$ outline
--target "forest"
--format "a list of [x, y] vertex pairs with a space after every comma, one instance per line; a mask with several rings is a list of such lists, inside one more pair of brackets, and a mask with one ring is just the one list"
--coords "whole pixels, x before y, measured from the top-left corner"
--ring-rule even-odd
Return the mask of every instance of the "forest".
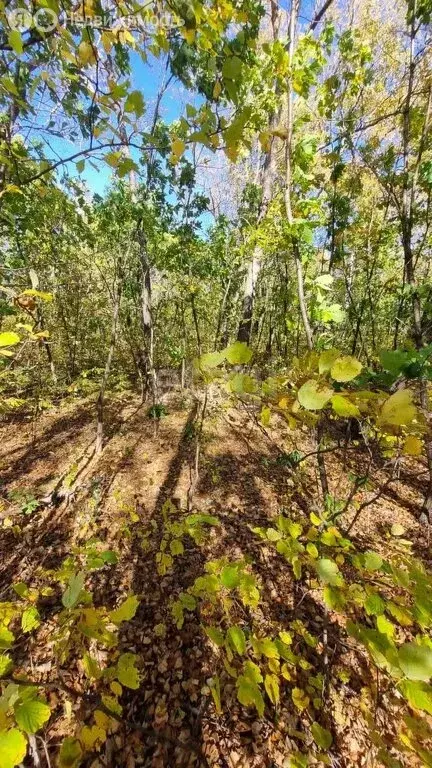
[[357, 768], [432, 768], [432, 0], [0, 0], [0, 768]]

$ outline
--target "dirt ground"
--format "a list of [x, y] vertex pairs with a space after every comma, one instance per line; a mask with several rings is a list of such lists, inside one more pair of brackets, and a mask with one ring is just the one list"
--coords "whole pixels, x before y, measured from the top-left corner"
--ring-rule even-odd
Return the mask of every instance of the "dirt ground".
[[[249, 526], [265, 526], [282, 508], [298, 519], [320, 509], [318, 472], [313, 455], [294, 471], [279, 461], [275, 443], [287, 453], [297, 449], [305, 453], [314, 450], [305, 435], [291, 433], [278, 423], [265, 435], [248, 413], [211, 407], [204, 427], [200, 477], [194, 499], [194, 510], [217, 515], [221, 524], [201, 547], [188, 543], [185, 553], [175, 559], [173, 569], [161, 578], [154, 567], [162, 523], [161, 510], [165, 501], [172, 498], [180, 508], [185, 505], [193, 464], [195, 403], [188, 393], [165, 397], [167, 413], [156, 425], [134, 394], [125, 393], [109, 401], [106, 446], [99, 459], [90, 458], [96, 423], [92, 398], [64, 404], [43, 414], [37, 423], [10, 423], [0, 427], [0, 513], [3, 523], [0, 535], [0, 599], [11, 599], [10, 583], [37, 579], [38, 568], [57, 568], [73, 546], [96, 536], [120, 554], [117, 567], [96, 572], [93, 585], [95, 601], [113, 608], [126, 593], [141, 595], [139, 611], [120, 636], [122, 649], [138, 653], [142, 661], [142, 685], [138, 691], [128, 691], [123, 700], [125, 728], [119, 728], [102, 755], [84, 764], [95, 766], [211, 766], [225, 768], [287, 766], [294, 745], [291, 734], [300, 726], [289, 702], [282, 701], [276, 718], [270, 711], [260, 720], [253, 711], [240, 707], [232, 695], [222, 716], [217, 716], [205, 683], [214, 670], [215, 650], [202, 634], [197, 616], [190, 612], [181, 631], [173, 625], [169, 608], [170, 600], [193, 583], [209, 558], [251, 556], [262, 585], [263, 601], [261, 621], [265, 629], [281, 628], [289, 620], [295, 594], [287, 566], [278, 555], [266, 553]], [[428, 534], [416, 523], [426, 476], [423, 463], [411, 460], [401, 468], [400, 475], [377, 502], [366, 509], [351, 535], [377, 550], [385, 548], [383, 532], [396, 522], [403, 525], [422, 558], [431, 561]], [[339, 699], [339, 712], [334, 712], [336, 740], [332, 754], [333, 766], [368, 765], [368, 754], [361, 728], [356, 730], [360, 694]], [[344, 459], [341, 451], [328, 454], [327, 463], [331, 492], [341, 499], [349, 492], [349, 474], [365, 461], [360, 449]], [[40, 632], [30, 644], [31, 672], [42, 680], [49, 679], [51, 670], [48, 639]], [[22, 511], [24, 492], [27, 500], [45, 498], [61, 478], [77, 491], [58, 505], [43, 505], [26, 515]], [[50, 723], [47, 734], [48, 753], [53, 753], [65, 730], [73, 729], [73, 712], [69, 724], [62, 713]], [[314, 611], [313, 620], [318, 634], [324, 618], [319, 610], [305, 601], [304, 610]], [[72, 687], [80, 684], [78, 670], [63, 680]], [[156, 636], [155, 627], [162, 623], [168, 628], [165, 637]], [[371, 488], [358, 494], [359, 502], [373, 495]]]

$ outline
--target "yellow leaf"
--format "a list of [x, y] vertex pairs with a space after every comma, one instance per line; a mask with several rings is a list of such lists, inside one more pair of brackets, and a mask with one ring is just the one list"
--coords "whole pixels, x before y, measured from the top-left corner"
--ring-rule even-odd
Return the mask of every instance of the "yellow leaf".
[[340, 394], [337, 394], [332, 397], [332, 407], [336, 414], [342, 417], [360, 417], [360, 412], [357, 406], [354, 404], [347, 398]]
[[325, 406], [333, 395], [333, 390], [326, 386], [320, 385], [317, 381], [310, 379], [301, 386], [297, 394], [298, 400], [302, 407], [308, 410], [320, 410], [325, 407]]
[[94, 718], [97, 725], [100, 729], [108, 730], [112, 722], [112, 718], [111, 718], [106, 714], [100, 710], [96, 710], [94, 714]]
[[177, 159], [180, 158], [183, 153], [185, 149], [185, 143], [182, 139], [176, 138], [172, 143], [172, 152], [173, 154]]
[[280, 697], [279, 684], [278, 677], [274, 674], [266, 674], [264, 682], [265, 689], [270, 700], [274, 705], [278, 704]]
[[101, 37], [102, 44], [106, 53], [110, 52], [113, 45], [114, 39], [115, 39], [113, 33], [108, 30], [106, 30], [102, 32]]
[[322, 374], [330, 371], [331, 367], [340, 355], [338, 350], [333, 348], [324, 351], [320, 354], [319, 361], [319, 373]]
[[20, 337], [16, 333], [10, 332], [4, 332], [0, 334], [0, 347], [5, 347], [15, 345], [20, 342]]
[[129, 621], [134, 617], [136, 612], [139, 605], [139, 600], [136, 596], [132, 595], [125, 600], [118, 608], [110, 612], [109, 616], [112, 622], [117, 625], [125, 621]]
[[346, 382], [350, 381], [359, 375], [363, 367], [360, 361], [351, 356], [341, 356], [335, 360], [331, 367], [331, 374], [332, 378], [339, 382]]
[[131, 32], [124, 27], [121, 27], [117, 32], [117, 38], [119, 42], [123, 44], [127, 43], [131, 43], [131, 47], [135, 47], [135, 40]]
[[123, 690], [121, 685], [117, 681], [113, 681], [110, 685], [110, 688], [112, 692], [116, 696], [121, 696]]
[[401, 389], [390, 396], [385, 402], [381, 411], [381, 418], [384, 423], [394, 426], [399, 426], [408, 424], [416, 418], [417, 414], [417, 410], [412, 401], [413, 395], [411, 391], [407, 389]]
[[218, 99], [220, 95], [222, 90], [222, 86], [219, 80], [218, 79], [215, 83], [213, 90], [213, 97], [214, 99]]
[[79, 738], [85, 749], [89, 751], [93, 750], [95, 748], [99, 749], [106, 740], [106, 733], [104, 729], [96, 725], [92, 726], [93, 727], [84, 726], [81, 730], [79, 734]]
[[403, 448], [403, 453], [407, 455], [414, 456], [418, 456], [422, 454], [423, 444], [421, 439], [413, 435], [411, 435], [406, 438]]
[[194, 42], [196, 34], [196, 30], [194, 29], [189, 29], [183, 28], [182, 27], [181, 32], [186, 41], [190, 44]]
[[85, 66], [95, 62], [95, 52], [92, 45], [89, 42], [83, 41], [79, 44], [77, 54], [80, 65]]

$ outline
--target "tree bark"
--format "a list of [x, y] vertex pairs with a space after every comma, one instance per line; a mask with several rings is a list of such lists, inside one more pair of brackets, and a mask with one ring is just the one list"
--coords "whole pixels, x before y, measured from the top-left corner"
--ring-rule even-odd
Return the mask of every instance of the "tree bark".
[[[237, 340], [249, 344], [252, 332], [252, 325], [256, 287], [261, 269], [263, 252], [260, 246], [256, 244], [247, 272], [244, 285], [242, 308], [242, 313], [237, 335]], [[271, 131], [275, 130], [280, 118], [280, 109], [271, 115], [269, 122], [269, 145], [260, 174], [260, 183], [263, 190], [256, 223], [257, 229], [265, 217], [272, 198], [273, 183], [276, 172], [275, 143], [275, 138]], [[277, 40], [279, 35], [280, 13], [277, 3], [271, 0], [271, 17], [273, 42]]]
[[[295, 48], [295, 40], [299, 0], [292, 0], [289, 27], [288, 66], [287, 95], [287, 126], [285, 180], [285, 206], [288, 223], [291, 229], [294, 221], [292, 210], [292, 153], [293, 131], [293, 103], [292, 70]], [[297, 290], [301, 316], [306, 338], [307, 346], [310, 351], [313, 347], [312, 334], [305, 297], [303, 268], [298, 238], [291, 233], [291, 242], [295, 264], [297, 280]]]
[[110, 344], [99, 392], [97, 403], [97, 430], [96, 437], [95, 454], [98, 455], [103, 451], [104, 427], [104, 413], [105, 395], [115, 349], [117, 340], [119, 315], [120, 311], [121, 289], [121, 281], [118, 272], [115, 279], [114, 294], [111, 328]]
[[[412, 333], [417, 350], [421, 349], [424, 343], [423, 334], [421, 301], [415, 271], [415, 264], [413, 242], [414, 205], [417, 188], [417, 179], [429, 128], [431, 111], [432, 89], [429, 88], [427, 107], [418, 148], [413, 165], [411, 158], [411, 113], [416, 65], [416, 36], [419, 28], [416, 23], [416, 0], [410, 5], [411, 17], [409, 27], [408, 75], [407, 92], [403, 112], [402, 144], [403, 160], [403, 182], [400, 215], [401, 234], [404, 257], [404, 271], [406, 282], [410, 287], [412, 304]], [[420, 520], [432, 524], [432, 441], [429, 437], [426, 441], [426, 451], [429, 473], [429, 481], [424, 501]], [[431, 427], [429, 415], [429, 400], [426, 380], [422, 379], [420, 383], [420, 400], [430, 431]]]

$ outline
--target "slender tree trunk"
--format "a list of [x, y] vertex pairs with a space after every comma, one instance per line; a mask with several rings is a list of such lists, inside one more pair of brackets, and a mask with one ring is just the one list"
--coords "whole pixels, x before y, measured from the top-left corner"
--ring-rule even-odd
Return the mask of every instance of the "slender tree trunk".
[[[431, 111], [432, 89], [429, 87], [428, 102], [417, 153], [413, 163], [410, 151], [411, 133], [411, 117], [412, 101], [416, 63], [416, 37], [418, 30], [416, 23], [416, 0], [410, 4], [411, 18], [409, 32], [408, 75], [408, 82], [403, 114], [402, 145], [404, 170], [400, 219], [406, 281], [411, 290], [412, 310], [412, 331], [416, 347], [419, 351], [423, 346], [423, 334], [421, 301], [416, 278], [413, 241], [414, 206], [419, 170], [429, 128]], [[426, 451], [429, 473], [429, 482], [424, 501], [421, 521], [432, 523], [432, 441], [429, 433], [426, 443]], [[420, 395], [421, 405], [428, 423], [430, 433], [431, 429], [427, 383], [423, 378], [420, 382]]]
[[197, 344], [198, 356], [201, 356], [202, 352], [202, 348], [200, 331], [199, 324], [198, 316], [195, 301], [195, 297], [192, 293], [191, 298], [191, 305], [193, 318], [195, 329], [197, 340]]
[[[248, 265], [244, 286], [242, 306], [242, 314], [237, 335], [238, 340], [249, 344], [252, 332], [252, 323], [257, 282], [260, 274], [263, 254], [261, 246], [257, 245], [254, 249], [251, 260]], [[256, 227], [258, 227], [265, 218], [272, 196], [273, 183], [276, 172], [275, 143], [274, 131], [280, 119], [280, 109], [271, 115], [269, 122], [269, 146], [264, 159], [264, 163], [260, 175], [260, 183], [262, 187], [262, 196], [257, 218]], [[275, 1], [271, 0], [271, 17], [273, 42], [277, 40], [279, 35], [280, 15], [279, 7]]]
[[242, 306], [242, 315], [237, 335], [237, 340], [249, 344], [251, 336], [252, 324], [256, 286], [261, 267], [262, 252], [261, 248], [255, 248], [252, 259], [249, 263], [246, 277], [244, 287]]
[[[292, 154], [293, 132], [293, 101], [292, 70], [295, 48], [295, 40], [299, 0], [292, 0], [289, 28], [288, 65], [287, 96], [287, 127], [285, 181], [285, 206], [288, 223], [291, 229], [294, 221], [292, 210]], [[297, 290], [301, 316], [306, 337], [307, 346], [310, 351], [313, 347], [312, 334], [307, 308], [304, 290], [304, 281], [303, 268], [298, 238], [291, 233], [291, 241], [295, 264], [297, 280]]]
[[121, 290], [121, 284], [120, 277], [117, 273], [115, 282], [111, 329], [110, 343], [104, 371], [100, 387], [97, 403], [97, 428], [95, 454], [98, 455], [103, 451], [104, 427], [104, 414], [105, 394], [111, 368], [112, 362], [117, 340], [118, 330], [118, 323], [120, 310]]
[[147, 253], [147, 244], [144, 232], [141, 227], [140, 222], [138, 235], [141, 281], [141, 294], [140, 298], [141, 310], [141, 321], [144, 343], [144, 348], [142, 357], [144, 362], [144, 377], [146, 392], [149, 387], [152, 397], [153, 405], [157, 402], [158, 396], [157, 376], [154, 364], [154, 327], [152, 317], [152, 296], [151, 275], [150, 266]]
[[[54, 362], [50, 346], [47, 340], [43, 337], [42, 343], [45, 350], [51, 374], [51, 377], [54, 385], [57, 386], [58, 382], [58, 379]], [[44, 330], [44, 321], [43, 312], [40, 306], [38, 304], [37, 309], [37, 324], [40, 330]]]
[[[154, 325], [152, 319], [152, 300], [151, 267], [148, 255], [147, 239], [143, 227], [143, 222], [141, 218], [137, 224], [136, 239], [139, 250], [141, 294], [140, 298], [141, 312], [141, 323], [143, 335], [143, 351], [141, 357], [143, 364], [143, 376], [145, 387], [143, 396], [144, 400], [150, 387], [153, 406], [158, 401], [158, 393], [157, 374], [154, 365]], [[129, 184], [133, 203], [137, 202], [138, 185], [134, 169], [129, 172]], [[129, 157], [131, 156], [127, 141], [127, 136], [124, 124], [120, 124], [120, 135], [125, 144]], [[154, 132], [157, 120], [161, 94], [157, 100], [152, 130]], [[150, 158], [147, 167], [147, 183], [151, 181], [152, 162]]]
[[231, 276], [227, 282], [220, 306], [218, 315], [217, 326], [215, 335], [214, 346], [214, 351], [218, 350], [220, 342], [221, 331], [222, 325], [223, 320], [226, 309], [227, 301], [231, 285]]
[[413, 189], [415, 182], [410, 170], [411, 110], [411, 104], [414, 85], [415, 65], [415, 52], [416, 20], [413, 6], [410, 28], [409, 59], [408, 68], [408, 83], [403, 115], [402, 143], [403, 151], [403, 180], [401, 214], [401, 230], [406, 280], [411, 290], [413, 329], [414, 340], [418, 349], [422, 346], [422, 326], [420, 298], [416, 281], [412, 239], [413, 221]]

